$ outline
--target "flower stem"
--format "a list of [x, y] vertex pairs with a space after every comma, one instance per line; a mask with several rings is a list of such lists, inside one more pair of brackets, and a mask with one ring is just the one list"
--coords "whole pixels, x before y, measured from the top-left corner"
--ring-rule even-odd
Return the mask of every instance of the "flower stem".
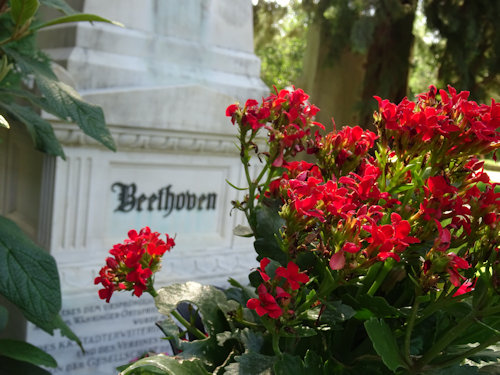
[[405, 356], [408, 362], [411, 363], [410, 352], [411, 335], [414, 327], [417, 314], [420, 303], [419, 297], [420, 293], [418, 289], [415, 294], [416, 294], [416, 297], [413, 305], [412, 308], [411, 314], [408, 320], [405, 335], [404, 348], [405, 352]]
[[417, 361], [418, 368], [421, 369], [439, 355], [443, 349], [456, 339], [466, 329], [474, 322], [475, 316], [474, 311], [468, 315], [458, 322], [456, 326], [449, 330]]
[[377, 291], [384, 281], [386, 277], [389, 272], [393, 267], [394, 263], [394, 259], [390, 258], [385, 261], [383, 268], [379, 271], [379, 272], [376, 279], [370, 288], [367, 293], [368, 295], [373, 296]]
[[172, 316], [176, 318], [188, 331], [194, 335], [199, 339], [206, 339], [207, 337], [206, 335], [197, 328], [195, 327], [189, 322], [176, 310], [172, 310], [171, 312]]
[[273, 349], [276, 355], [279, 356], [281, 355], [281, 352], [279, 346], [279, 340], [280, 336], [278, 334], [274, 334], [272, 338], [272, 343]]

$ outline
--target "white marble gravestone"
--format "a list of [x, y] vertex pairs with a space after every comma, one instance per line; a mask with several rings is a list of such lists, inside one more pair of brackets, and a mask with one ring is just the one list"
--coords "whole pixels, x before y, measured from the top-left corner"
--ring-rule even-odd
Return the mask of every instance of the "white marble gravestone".
[[87, 353], [81, 353], [75, 344], [61, 337], [51, 337], [32, 326], [28, 326], [27, 339], [55, 356], [60, 365], [53, 374], [112, 374], [116, 365], [124, 364], [146, 351], [169, 351], [154, 323], [160, 319], [149, 294], [138, 299], [128, 294], [114, 294], [109, 305], [99, 299], [93, 281], [113, 244], [124, 241], [129, 230], [150, 226], [152, 230], [176, 236], [176, 247], [164, 257], [162, 269], [156, 278], [156, 286], [191, 280], [223, 286], [229, 276], [244, 280], [256, 261], [251, 242], [234, 238], [231, 229], [243, 219], [237, 215], [231, 215], [231, 202], [238, 194], [225, 181], [240, 183], [242, 177], [238, 152], [234, 143], [235, 130], [225, 115], [225, 108], [233, 102], [265, 96], [268, 90], [259, 79], [260, 63], [253, 53], [252, 7], [250, 0], [81, 0], [71, 2], [74, 7], [85, 13], [94, 13], [124, 23], [125, 28], [104, 24], [85, 23], [57, 26], [42, 33], [39, 41], [49, 55], [61, 66], [60, 76], [75, 87], [85, 99], [101, 106], [118, 149], [116, 153], [105, 149], [81, 133], [77, 127], [53, 120], [57, 135], [63, 145], [68, 160], [33, 157], [43, 168], [38, 217], [26, 222], [24, 226], [56, 258], [60, 272], [63, 296], [62, 317], [83, 341]]

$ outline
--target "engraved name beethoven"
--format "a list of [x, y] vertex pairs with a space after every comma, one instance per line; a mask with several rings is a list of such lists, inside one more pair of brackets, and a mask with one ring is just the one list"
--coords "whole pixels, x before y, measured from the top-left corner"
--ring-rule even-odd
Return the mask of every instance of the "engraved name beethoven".
[[171, 214], [173, 210], [215, 210], [217, 193], [206, 193], [198, 194], [192, 193], [188, 190], [184, 192], [177, 193], [172, 191], [172, 185], [168, 185], [149, 195], [142, 193], [138, 195], [136, 183], [127, 184], [120, 182], [116, 182], [112, 184], [111, 189], [114, 192], [118, 192], [118, 205], [114, 211], [124, 212], [139, 211], [164, 211], [164, 218]]

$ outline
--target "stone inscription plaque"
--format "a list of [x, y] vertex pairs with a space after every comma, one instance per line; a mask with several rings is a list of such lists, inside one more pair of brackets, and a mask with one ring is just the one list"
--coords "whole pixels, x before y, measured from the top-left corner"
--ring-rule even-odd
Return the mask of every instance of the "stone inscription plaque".
[[231, 195], [235, 194], [225, 180], [232, 178], [229, 166], [222, 161], [218, 166], [216, 160], [212, 160], [210, 165], [204, 165], [200, 162], [182, 165], [177, 164], [173, 161], [167, 160], [159, 163], [136, 162], [132, 164], [115, 161], [110, 164], [109, 174], [105, 177], [106, 214], [105, 233], [110, 247], [115, 243], [121, 242], [131, 228], [138, 230], [147, 225], [154, 231], [176, 236], [177, 249], [205, 249], [211, 246], [230, 246], [231, 234], [228, 228], [228, 221], [233, 219], [229, 216]]
[[55, 369], [49, 369], [52, 374], [71, 375], [86, 375], [90, 374], [101, 375], [117, 374], [116, 367], [125, 364], [147, 352], [164, 353], [171, 354], [170, 344], [162, 338], [163, 334], [154, 323], [165, 318], [158, 312], [151, 296], [145, 295], [139, 299], [131, 296], [127, 293], [114, 294], [110, 304], [90, 296], [65, 301], [60, 314], [63, 319], [68, 325], [79, 337], [86, 352], [81, 351], [77, 344], [65, 337], [61, 337], [58, 332], [53, 337], [30, 324], [28, 328], [29, 338], [44, 343], [38, 346], [55, 357], [59, 366]]

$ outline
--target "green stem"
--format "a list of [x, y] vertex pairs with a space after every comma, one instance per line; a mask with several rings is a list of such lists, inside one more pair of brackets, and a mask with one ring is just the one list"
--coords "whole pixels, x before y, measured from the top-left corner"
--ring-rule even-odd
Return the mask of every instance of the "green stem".
[[384, 281], [386, 277], [389, 272], [393, 267], [395, 261], [391, 258], [390, 258], [385, 261], [383, 268], [379, 271], [379, 272], [375, 281], [370, 288], [367, 293], [368, 295], [373, 296], [377, 291]]
[[412, 309], [411, 314], [408, 320], [405, 335], [404, 345], [406, 360], [407, 358], [408, 363], [411, 363], [410, 351], [411, 335], [414, 327], [417, 314], [420, 303], [419, 296], [420, 296], [420, 292], [418, 289], [415, 294], [415, 300]]
[[474, 312], [472, 312], [465, 317], [454, 327], [446, 332], [446, 334], [439, 340], [417, 361], [418, 369], [421, 369], [430, 362], [441, 353], [443, 349], [456, 339], [466, 329], [474, 322], [475, 316]]
[[477, 346], [453, 357], [448, 359], [445, 361], [438, 363], [433, 367], [437, 368], [441, 368], [450, 366], [456, 363], [458, 363], [471, 356], [494, 344], [500, 340], [500, 335], [495, 335], [490, 338]]
[[176, 310], [172, 310], [171, 312], [172, 316], [176, 318], [188, 331], [194, 335], [199, 339], [206, 339], [207, 337], [206, 335], [197, 328], [195, 327], [189, 322]]
[[272, 338], [272, 343], [273, 349], [275, 353], [275, 355], [280, 356], [281, 354], [281, 352], [279, 346], [279, 338], [280, 338], [279, 334], [274, 334]]

